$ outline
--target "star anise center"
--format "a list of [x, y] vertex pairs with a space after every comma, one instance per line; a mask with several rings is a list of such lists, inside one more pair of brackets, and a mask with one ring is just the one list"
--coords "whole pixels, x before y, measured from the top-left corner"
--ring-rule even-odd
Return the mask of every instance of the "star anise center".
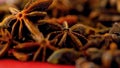
[[24, 18], [26, 15], [26, 13], [22, 11], [18, 13], [17, 12], [16, 16], [19, 20], [24, 19]]

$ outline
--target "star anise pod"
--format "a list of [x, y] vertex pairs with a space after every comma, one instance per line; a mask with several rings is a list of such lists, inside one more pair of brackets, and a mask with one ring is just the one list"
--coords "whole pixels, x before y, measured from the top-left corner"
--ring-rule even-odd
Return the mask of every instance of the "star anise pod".
[[90, 35], [88, 39], [88, 42], [82, 47], [79, 49], [82, 51], [92, 47], [96, 48], [94, 47], [98, 48], [101, 48], [102, 47], [101, 43], [103, 42], [105, 38], [104, 39], [102, 35]]
[[70, 48], [74, 48], [78, 50], [81, 48], [79, 47], [83, 47], [83, 46], [87, 41], [86, 37], [85, 36], [74, 31], [74, 29], [77, 29], [78, 26], [79, 29], [79, 26], [76, 25], [81, 25], [79, 24], [73, 25], [73, 26], [69, 28], [67, 23], [66, 20], [63, 24], [63, 27], [61, 31], [55, 31], [48, 34], [49, 35], [49, 39], [52, 40], [57, 39], [56, 46], [60, 48], [64, 48], [65, 47]]
[[24, 35], [29, 33], [29, 31], [31, 35], [32, 33], [32, 38], [34, 38], [34, 40], [40, 41], [42, 36], [40, 35], [42, 35], [38, 28], [37, 27], [36, 23], [35, 25], [35, 20], [38, 21], [35, 19], [38, 19], [45, 16], [47, 13], [46, 14], [45, 9], [47, 9], [52, 2], [52, 0], [36, 0], [34, 3], [33, 0], [30, 0], [26, 5], [22, 11], [21, 9], [21, 11], [15, 8], [10, 8], [10, 12], [13, 14], [9, 16], [2, 21], [2, 23], [0, 23], [0, 27], [8, 26], [8, 31], [9, 29], [11, 33], [15, 38], [17, 35], [18, 39], [24, 38], [23, 37]]
[[119, 27], [120, 29], [120, 24], [116, 23], [114, 23], [112, 27], [109, 31], [109, 32], [102, 35], [90, 35], [88, 39], [89, 39], [88, 43], [86, 43], [84, 47], [81, 48], [81, 50], [83, 50], [87, 49], [91, 47], [95, 47], [101, 49], [101, 48], [104, 49], [110, 49], [110, 45], [113, 43], [117, 44], [117, 47], [120, 48], [119, 46], [120, 40], [119, 42], [120, 38], [120, 32]]
[[[29, 42], [21, 43], [15, 46], [14, 47], [14, 51], [12, 52], [15, 57], [19, 60], [27, 61], [29, 58], [29, 53], [30, 55], [33, 54], [33, 59], [31, 60], [36, 61], [36, 59], [41, 59], [39, 60], [45, 61], [47, 58], [52, 52], [53, 51], [58, 50], [58, 48], [53, 46], [52, 44], [54, 44], [55, 40], [52, 41], [48, 40], [47, 36], [46, 38], [42, 38], [42, 40], [38, 42]], [[19, 55], [22, 54], [21, 57], [23, 58], [19, 58]], [[25, 53], [26, 52], [28, 53]]]
[[6, 54], [8, 50], [12, 41], [12, 36], [7, 29], [0, 28], [0, 57], [4, 56], [5, 52]]

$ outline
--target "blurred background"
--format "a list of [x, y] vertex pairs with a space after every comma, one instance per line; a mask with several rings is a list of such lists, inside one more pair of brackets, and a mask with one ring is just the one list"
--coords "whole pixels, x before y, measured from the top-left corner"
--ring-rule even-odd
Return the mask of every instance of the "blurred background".
[[[52, 5], [48, 8], [47, 13], [48, 11], [48, 17], [46, 18], [54, 18], [67, 17], [65, 16], [69, 17], [73, 17], [71, 18], [77, 17], [77, 23], [78, 21], [83, 23], [84, 24], [94, 27], [96, 27], [96, 26], [98, 23], [103, 25], [106, 26], [111, 27], [113, 23], [118, 22], [120, 21], [120, 15], [119, 17], [120, 13], [120, 0], [73, 0], [75, 1], [71, 0], [53, 0], [53, 1]], [[9, 10], [7, 9], [12, 6], [13, 7], [15, 7], [19, 9], [19, 10], [23, 9], [24, 6], [28, 0], [0, 0], [0, 21], [2, 21], [2, 19], [6, 16], [10, 14]]]

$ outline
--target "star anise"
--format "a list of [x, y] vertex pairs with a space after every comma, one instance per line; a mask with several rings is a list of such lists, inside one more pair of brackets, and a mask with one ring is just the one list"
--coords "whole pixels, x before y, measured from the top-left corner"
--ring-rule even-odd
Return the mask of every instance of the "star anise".
[[120, 40], [119, 42], [120, 38], [120, 32], [119, 27], [120, 29], [120, 24], [116, 23], [114, 23], [112, 27], [109, 31], [109, 32], [103, 35], [105, 43], [104, 45], [107, 46], [104, 48], [109, 48], [110, 50], [110, 45], [113, 43], [117, 44], [117, 47], [120, 48], [119, 45], [118, 47]]
[[103, 42], [105, 38], [104, 39], [102, 35], [90, 35], [88, 39], [88, 42], [82, 47], [79, 49], [82, 51], [92, 47], [101, 48], [102, 46], [101, 47], [101, 42]]
[[[84, 50], [88, 48], [93, 47], [99, 48], [102, 49], [100, 48], [105, 49], [109, 49], [111, 44], [113, 43], [118, 44], [119, 44], [120, 40], [119, 42], [120, 38], [120, 32], [119, 27], [120, 29], [120, 24], [116, 23], [114, 23], [112, 27], [109, 31], [109, 32], [102, 35], [90, 35], [88, 39], [89, 39], [88, 43], [84, 44], [86, 45], [79, 50]], [[118, 48], [120, 48], [118, 45], [117, 44]]]
[[38, 21], [35, 19], [38, 19], [45, 16], [47, 13], [46, 14], [45, 9], [47, 9], [52, 2], [52, 0], [36, 0], [34, 3], [33, 0], [30, 0], [26, 5], [22, 11], [21, 9], [21, 11], [15, 8], [10, 8], [10, 12], [13, 14], [9, 16], [2, 21], [2, 23], [0, 23], [0, 27], [8, 26], [8, 31], [9, 29], [11, 33], [14, 37], [17, 36], [18, 36], [19, 39], [23, 38], [22, 34], [23, 35], [28, 33], [28, 30], [32, 35], [33, 39], [38, 41], [39, 40], [40, 42], [42, 35], [41, 37], [41, 33], [37, 27], [37, 24], [36, 26], [35, 21]]
[[76, 25], [81, 25], [79, 24], [73, 25], [73, 26], [69, 28], [67, 23], [66, 20], [63, 24], [64, 27], [63, 27], [61, 31], [55, 31], [48, 34], [49, 36], [49, 38], [50, 40], [57, 39], [56, 46], [60, 48], [64, 48], [65, 47], [70, 48], [74, 48], [78, 50], [79, 50], [80, 47], [84, 47], [83, 46], [87, 41], [87, 40], [85, 36], [74, 31], [74, 28], [77, 29], [78, 26], [79, 29], [79, 26]]
[[[27, 61], [29, 57], [28, 58], [29, 54], [33, 54], [33, 59], [31, 60], [35, 61], [36, 59], [40, 59], [41, 56], [41, 60], [44, 61], [45, 61], [47, 57], [51, 54], [51, 52], [47, 51], [48, 49], [54, 51], [58, 49], [58, 48], [55, 47], [51, 44], [54, 44], [55, 40], [51, 41], [48, 40], [48, 38], [43, 38], [42, 41], [36, 42], [29, 42], [21, 43], [15, 46], [14, 47], [15, 50], [12, 52], [15, 57], [19, 60]], [[22, 53], [20, 52], [15, 52], [16, 50], [19, 51], [19, 50], [23, 50], [24, 52], [23, 51], [21, 57], [23, 58], [19, 58], [19, 55]], [[28, 53], [25, 53], [25, 51], [26, 51], [29, 50]], [[17, 55], [15, 54], [17, 53]], [[49, 55], [47, 55], [48, 53]], [[26, 57], [27, 55], [27, 59]]]
[[12, 41], [12, 36], [7, 29], [0, 28], [0, 57], [4, 56], [5, 52], [6, 54]]

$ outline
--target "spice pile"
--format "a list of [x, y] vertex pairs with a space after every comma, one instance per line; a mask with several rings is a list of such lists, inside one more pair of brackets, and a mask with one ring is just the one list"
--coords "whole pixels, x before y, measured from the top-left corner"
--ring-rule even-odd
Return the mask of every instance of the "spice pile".
[[120, 68], [120, 22], [119, 24], [120, 18], [120, 9], [119, 0], [115, 0], [115, 2], [112, 0], [77, 0], [73, 2], [72, 0], [29, 0], [29, 2], [26, 1], [28, 0], [21, 1], [23, 0], [19, 0], [12, 4], [13, 5], [6, 3], [8, 4], [1, 4], [5, 7], [12, 6], [8, 8], [10, 9], [0, 8], [0, 21], [1, 19], [0, 28], [0, 58], [7, 58], [16, 59], [22, 61], [40, 61], [47, 62], [55, 64], [69, 64], [74, 65], [78, 68]]

